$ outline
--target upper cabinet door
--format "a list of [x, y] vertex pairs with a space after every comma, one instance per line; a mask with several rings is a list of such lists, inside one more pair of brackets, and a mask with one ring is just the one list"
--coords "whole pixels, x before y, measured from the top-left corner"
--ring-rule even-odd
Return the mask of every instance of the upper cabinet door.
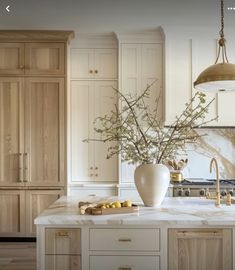
[[94, 72], [95, 78], [110, 79], [117, 79], [117, 53], [116, 49], [95, 49], [94, 54], [95, 64], [94, 68]]
[[72, 79], [90, 79], [94, 77], [94, 50], [92, 49], [72, 49], [71, 52], [71, 75]]
[[4, 74], [5, 75], [12, 75], [12, 74], [16, 75], [20, 75], [24, 74], [24, 43], [0, 43], [0, 75]]
[[29, 78], [26, 80], [25, 109], [25, 143], [24, 166], [24, 181], [30, 186], [62, 186], [65, 179], [65, 159], [64, 161], [65, 151], [64, 110], [64, 102], [65, 98], [64, 93], [64, 80], [56, 78]]
[[117, 49], [71, 49], [71, 69], [72, 79], [117, 79]]
[[65, 64], [65, 48], [63, 43], [27, 43], [25, 46], [25, 74], [34, 75], [63, 75], [65, 72], [64, 66]]
[[23, 105], [23, 101], [22, 80], [18, 78], [5, 78], [1, 77], [0, 80], [0, 186], [19, 186], [23, 185], [23, 155], [22, 157], [23, 149], [23, 130], [21, 127], [21, 123], [23, 123], [24, 116]]

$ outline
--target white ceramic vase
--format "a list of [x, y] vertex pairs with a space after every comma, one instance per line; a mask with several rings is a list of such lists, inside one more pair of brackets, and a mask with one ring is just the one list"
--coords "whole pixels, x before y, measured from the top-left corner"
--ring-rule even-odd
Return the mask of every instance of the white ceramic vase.
[[144, 164], [137, 167], [134, 174], [135, 184], [140, 196], [143, 201], [145, 206], [151, 206], [155, 207], [159, 206], [162, 202], [166, 194], [170, 181], [170, 174], [169, 170], [165, 165], [161, 164]]

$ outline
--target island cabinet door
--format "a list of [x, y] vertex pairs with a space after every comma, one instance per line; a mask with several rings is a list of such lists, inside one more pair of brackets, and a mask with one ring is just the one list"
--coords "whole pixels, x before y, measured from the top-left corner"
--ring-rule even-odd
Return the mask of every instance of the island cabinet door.
[[217, 270], [233, 270], [232, 261], [232, 229], [170, 229], [168, 234], [169, 238], [168, 244], [169, 248], [168, 261], [169, 266], [169, 270], [206, 270], [210, 269]]
[[65, 229], [67, 228], [55, 229], [49, 228], [47, 229], [46, 230], [46, 255], [80, 255], [81, 253], [81, 234], [80, 229], [73, 228], [71, 229], [72, 228]]
[[81, 269], [80, 264], [81, 266], [80, 260], [81, 262], [80, 256], [59, 255], [58, 255], [46, 255], [45, 260], [45, 270], [79, 270]]

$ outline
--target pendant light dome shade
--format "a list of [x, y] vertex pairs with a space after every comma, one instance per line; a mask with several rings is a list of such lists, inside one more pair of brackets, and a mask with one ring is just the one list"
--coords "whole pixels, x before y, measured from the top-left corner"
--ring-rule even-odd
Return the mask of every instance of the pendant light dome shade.
[[202, 72], [199, 75], [197, 79], [194, 83], [195, 90], [196, 89], [200, 91], [209, 91], [207, 92], [214, 91], [212, 92], [221, 91], [235, 91], [235, 65], [230, 63], [218, 63], [213, 65], [212, 65], [207, 68]]
[[[218, 42], [218, 52], [215, 64], [210, 66], [202, 72], [200, 74], [197, 79], [194, 83], [194, 87], [198, 90], [203, 91], [235, 91], [235, 65], [230, 63], [229, 62], [227, 57], [226, 48], [226, 41], [224, 37], [224, 4], [223, 0], [220, 0], [221, 6], [221, 29], [219, 33], [220, 34], [220, 38]], [[217, 63], [221, 55], [222, 63]]]

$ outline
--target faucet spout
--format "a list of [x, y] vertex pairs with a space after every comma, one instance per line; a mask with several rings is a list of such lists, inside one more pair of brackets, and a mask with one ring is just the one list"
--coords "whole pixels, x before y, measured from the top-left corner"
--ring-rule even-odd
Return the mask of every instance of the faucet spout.
[[219, 173], [219, 169], [217, 160], [214, 158], [212, 158], [210, 162], [210, 174], [212, 171], [213, 165], [215, 166], [216, 176], [216, 200], [215, 204], [216, 206], [220, 206], [220, 186]]

